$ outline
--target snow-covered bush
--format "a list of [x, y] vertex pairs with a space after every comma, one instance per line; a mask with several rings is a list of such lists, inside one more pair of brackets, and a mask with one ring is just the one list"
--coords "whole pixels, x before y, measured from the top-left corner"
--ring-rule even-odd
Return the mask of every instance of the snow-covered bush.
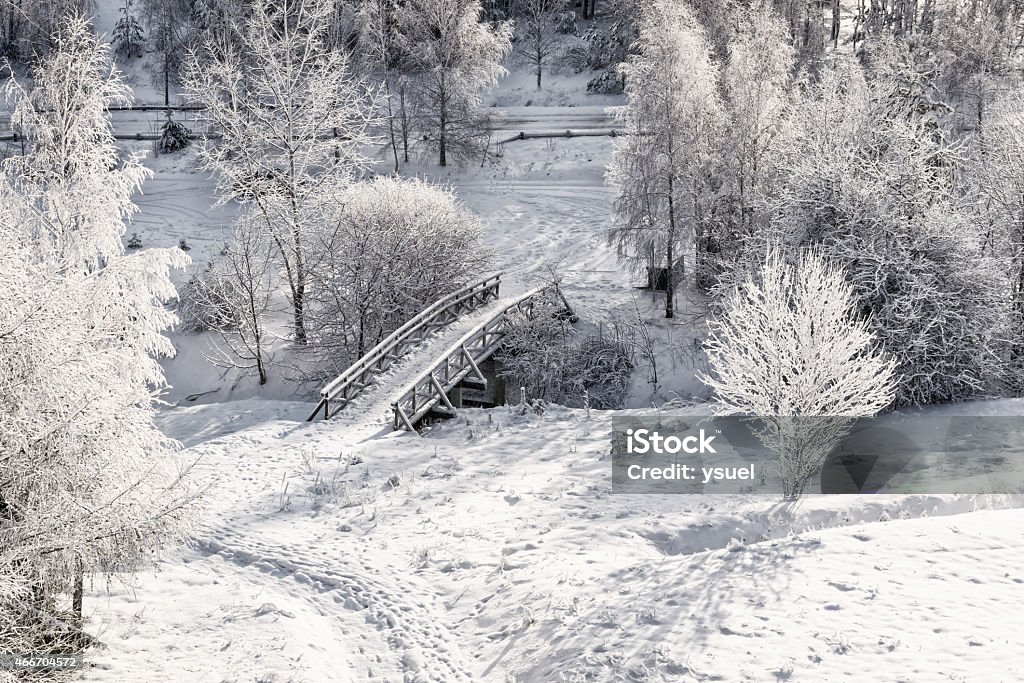
[[713, 374], [699, 376], [715, 392], [719, 413], [757, 416], [764, 423], [759, 436], [777, 456], [786, 499], [798, 498], [850, 424], [846, 418], [870, 416], [889, 405], [896, 395], [895, 362], [880, 355], [870, 325], [858, 316], [852, 286], [846, 282], [843, 271], [812, 250], [804, 252], [794, 268], [777, 249], [768, 250], [758, 274], [744, 279], [728, 298], [717, 319], [709, 322], [709, 335], [704, 345]]
[[620, 409], [634, 365], [630, 349], [627, 343], [601, 330], [593, 333], [580, 333], [570, 325], [561, 297], [553, 296], [535, 306], [530, 315], [516, 318], [496, 357], [499, 365], [499, 374], [506, 382], [509, 396], [525, 387], [527, 398], [555, 403], [571, 407], [591, 407], [599, 409]]
[[13, 81], [8, 90], [27, 139], [27, 154], [6, 159], [0, 167], [0, 335], [0, 625], [4, 652], [53, 652], [39, 642], [26, 642], [6, 623], [13, 615], [20, 626], [40, 626], [43, 637], [55, 627], [50, 615], [70, 612], [70, 622], [81, 625], [84, 577], [99, 572], [135, 571], [161, 546], [176, 539], [188, 517], [188, 496], [169, 460], [174, 446], [153, 423], [155, 392], [165, 383], [156, 356], [173, 354], [173, 348], [162, 332], [175, 320], [162, 304], [176, 295], [167, 271], [188, 261], [179, 249], [145, 250], [126, 255], [122, 242], [127, 220], [136, 210], [131, 198], [149, 174], [135, 155], [119, 163], [107, 111], [112, 104], [128, 104], [131, 92], [112, 68], [108, 48], [100, 44], [86, 20], [71, 20], [54, 38], [55, 49], [33, 67], [30, 91]]
[[625, 77], [617, 68], [609, 68], [593, 78], [589, 80], [586, 87], [588, 92], [596, 94], [616, 95], [621, 94], [625, 91]]
[[353, 184], [340, 197], [339, 210], [321, 235], [315, 284], [312, 289], [311, 334], [312, 344], [326, 358], [341, 365], [358, 357], [429, 304], [481, 274], [487, 255], [480, 242], [481, 230], [480, 220], [460, 203], [451, 190], [420, 181], [377, 176], [374, 180]]
[[157, 142], [157, 149], [159, 153], [171, 153], [182, 150], [190, 144], [190, 139], [191, 131], [181, 123], [173, 119], [169, 110], [166, 121], [161, 128], [161, 134], [160, 138]]
[[570, 35], [574, 36], [579, 35], [576, 19], [576, 13], [571, 10], [558, 12], [554, 17], [554, 31], [559, 34], [564, 35]]
[[236, 324], [233, 308], [229, 304], [231, 284], [221, 267], [213, 261], [208, 261], [201, 270], [193, 274], [181, 289], [176, 309], [181, 329], [191, 332], [206, 332], [221, 329], [232, 329]]

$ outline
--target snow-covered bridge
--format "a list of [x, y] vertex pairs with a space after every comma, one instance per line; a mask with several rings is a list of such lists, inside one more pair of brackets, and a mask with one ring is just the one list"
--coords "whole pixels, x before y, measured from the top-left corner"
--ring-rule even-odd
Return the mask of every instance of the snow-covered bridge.
[[[308, 420], [333, 417], [373, 384], [374, 402], [387, 401], [393, 413], [393, 429], [413, 431], [417, 423], [428, 415], [451, 416], [462, 403], [462, 390], [483, 392], [494, 379], [481, 369], [484, 362], [491, 358], [507, 334], [514, 319], [531, 311], [536, 301], [555, 286], [549, 285], [537, 287], [520, 296], [500, 298], [501, 273], [496, 273], [446, 295], [422, 311], [374, 347], [320, 391], [321, 398]], [[387, 372], [393, 365], [401, 363], [393, 372]], [[414, 379], [404, 382], [411, 375]]]

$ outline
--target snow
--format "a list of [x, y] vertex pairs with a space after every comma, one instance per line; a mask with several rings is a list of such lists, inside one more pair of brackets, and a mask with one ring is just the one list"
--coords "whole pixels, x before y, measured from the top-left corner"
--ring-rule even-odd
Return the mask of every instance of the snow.
[[[189, 446], [180, 457], [194, 461], [209, 485], [206, 518], [191, 547], [163, 561], [157, 574], [140, 576], [134, 589], [96, 590], [89, 624], [109, 645], [82, 680], [107, 681], [143, 680], [146, 670], [177, 672], [176, 680], [204, 680], [212, 661], [221, 680], [369, 681], [634, 680], [773, 680], [904, 680], [1015, 680], [1023, 665], [1018, 642], [1021, 618], [1013, 606], [1024, 587], [1018, 538], [1024, 525], [1019, 497], [869, 496], [808, 497], [794, 505], [761, 496], [611, 496], [608, 442], [612, 412], [586, 412], [553, 407], [542, 414], [513, 408], [462, 411], [458, 418], [420, 437], [384, 431], [360, 432], [345, 421], [303, 423], [307, 403], [252, 400], [165, 410], [161, 428]], [[980, 412], [1020, 415], [1021, 402], [1001, 401], [979, 405]], [[266, 602], [272, 613], [256, 616]]]

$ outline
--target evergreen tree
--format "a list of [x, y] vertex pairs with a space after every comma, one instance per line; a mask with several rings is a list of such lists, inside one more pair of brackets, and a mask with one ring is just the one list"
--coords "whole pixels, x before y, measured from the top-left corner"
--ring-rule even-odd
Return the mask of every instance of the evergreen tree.
[[141, 56], [142, 52], [143, 38], [142, 29], [133, 11], [134, 5], [134, 0], [124, 0], [124, 5], [118, 9], [121, 15], [114, 28], [113, 37], [117, 53], [124, 58], [131, 58]]

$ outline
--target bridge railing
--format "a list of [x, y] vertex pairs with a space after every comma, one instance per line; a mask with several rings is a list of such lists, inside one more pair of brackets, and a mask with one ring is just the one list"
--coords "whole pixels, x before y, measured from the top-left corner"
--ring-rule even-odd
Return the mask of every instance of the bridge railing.
[[439, 403], [449, 410], [455, 410], [446, 394], [471, 374], [482, 381], [486, 381], [478, 365], [493, 355], [509, 331], [511, 324], [510, 315], [514, 313], [529, 315], [539, 297], [545, 293], [555, 289], [554, 285], [545, 285], [534, 289], [517, 298], [490, 319], [478, 325], [450, 348], [406, 387], [400, 396], [392, 405], [394, 416], [393, 429], [414, 431], [414, 425]]
[[308, 419], [313, 421], [322, 410], [325, 419], [337, 413], [370, 383], [371, 376], [383, 372], [413, 346], [435, 331], [453, 322], [464, 312], [474, 310], [498, 297], [502, 272], [497, 272], [453, 292], [436, 301], [389, 335], [360, 358], [336, 378], [322, 388], [320, 392], [321, 399]]

